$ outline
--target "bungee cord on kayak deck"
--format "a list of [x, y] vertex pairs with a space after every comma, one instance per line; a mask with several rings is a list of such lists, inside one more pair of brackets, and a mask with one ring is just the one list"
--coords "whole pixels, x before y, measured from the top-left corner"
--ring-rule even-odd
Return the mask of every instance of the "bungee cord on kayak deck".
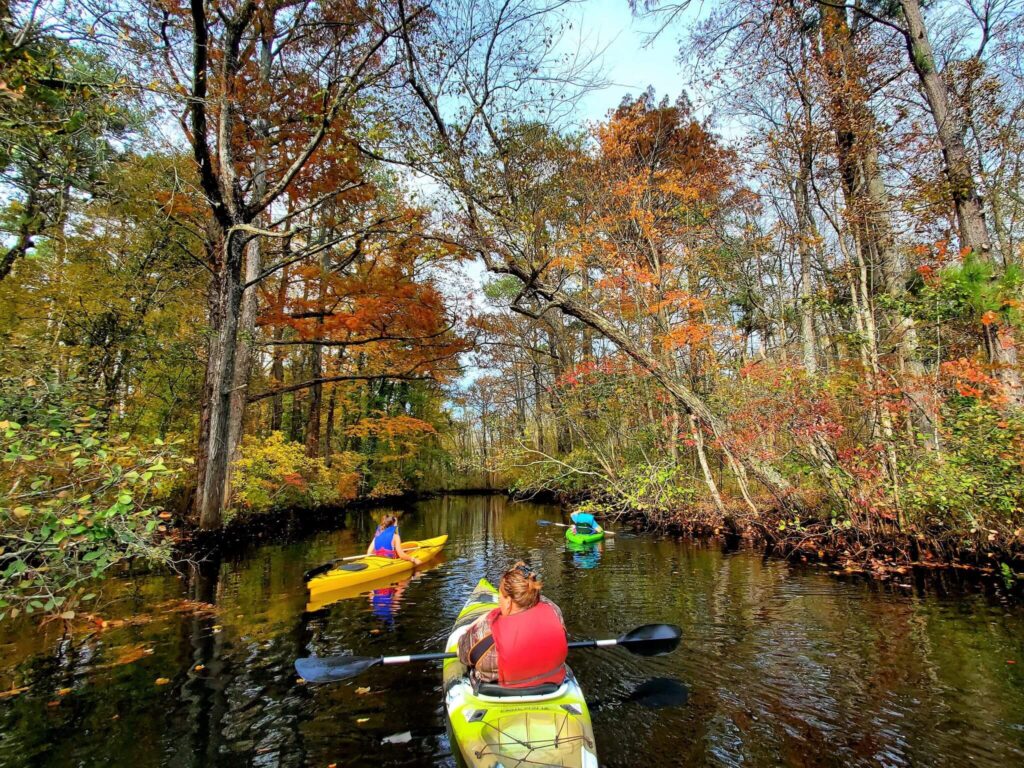
[[[555, 748], [581, 740], [589, 748], [594, 749], [594, 743], [583, 734], [565, 737], [561, 735], [569, 720], [569, 715], [566, 715], [559, 726], [559, 731], [554, 737], [546, 740], [537, 739], [527, 742], [523, 741], [493, 725], [488, 724], [488, 727], [504, 737], [528, 750], [527, 756], [518, 759], [514, 765], [507, 768], [520, 768], [520, 766], [549, 766], [556, 765], [549, 762], [537, 762], [531, 759], [532, 753], [536, 751]], [[508, 755], [500, 752], [491, 752], [489, 747], [475, 753], [478, 759], [491, 755], [504, 759], [508, 759]]]

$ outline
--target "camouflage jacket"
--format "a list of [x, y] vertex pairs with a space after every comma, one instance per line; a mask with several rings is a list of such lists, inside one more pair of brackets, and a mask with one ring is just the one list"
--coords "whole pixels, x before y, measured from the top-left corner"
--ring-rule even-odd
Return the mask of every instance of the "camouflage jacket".
[[[458, 652], [460, 661], [465, 665], [473, 668], [473, 675], [478, 682], [498, 682], [498, 655], [496, 647], [492, 644], [482, 654], [478, 651], [479, 656], [473, 664], [473, 650], [482, 642], [491, 636], [491, 628], [490, 617], [494, 611], [489, 611], [476, 620], [459, 639]], [[540, 600], [551, 606], [555, 610], [564, 629], [564, 619], [558, 606], [553, 602], [542, 596]]]

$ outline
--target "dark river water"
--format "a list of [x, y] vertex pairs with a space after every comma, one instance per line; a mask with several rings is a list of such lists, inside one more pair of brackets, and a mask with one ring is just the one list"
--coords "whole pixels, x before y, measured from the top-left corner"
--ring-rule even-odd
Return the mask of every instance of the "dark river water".
[[[560, 528], [538, 526], [538, 519], [564, 520], [559, 508], [492, 497], [439, 497], [404, 511], [402, 530], [405, 540], [449, 533], [445, 556], [396, 589], [360, 595], [308, 613], [302, 573], [332, 556], [362, 552], [372, 525], [365, 511], [339, 516], [337, 528], [250, 547], [234, 556], [207, 563], [200, 577], [149, 576], [111, 579], [102, 596], [108, 626], [64, 636], [62, 626], [0, 625], [0, 766], [454, 766], [442, 708], [440, 670], [437, 664], [377, 668], [345, 683], [315, 686], [297, 682], [293, 659], [311, 653], [399, 654], [439, 650], [471, 587], [483, 576], [495, 579], [507, 564], [521, 557], [543, 571], [546, 594], [559, 604], [573, 637], [611, 637], [645, 622], [675, 622], [685, 629], [681, 647], [671, 656], [641, 659], [617, 648], [573, 652], [570, 661], [592, 706], [599, 759], [604, 766], [1024, 766], [1024, 608], [1002, 603], [991, 587], [909, 576], [885, 583], [840, 576], [747, 552], [649, 537], [619, 537], [582, 552], [568, 549]], [[636, 690], [651, 678], [673, 678], [687, 687], [686, 702], [657, 710], [636, 699]], [[213, 602], [215, 610], [196, 610], [182, 598]]]

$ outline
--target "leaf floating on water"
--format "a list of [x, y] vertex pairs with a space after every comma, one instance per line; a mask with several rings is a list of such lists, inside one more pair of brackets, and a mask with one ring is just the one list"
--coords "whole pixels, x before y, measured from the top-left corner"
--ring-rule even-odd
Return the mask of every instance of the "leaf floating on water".
[[11, 698], [20, 694], [25, 691], [29, 690], [30, 686], [25, 686], [21, 687], [12, 687], [10, 690], [0, 691], [0, 700]]
[[213, 625], [212, 630], [215, 633], [219, 633], [223, 630], [222, 625]]
[[365, 723], [369, 721], [369, 717], [363, 717], [361, 718], [357, 718], [357, 721], [356, 719], [357, 724], [361, 724]]
[[161, 677], [156, 679], [155, 684], [159, 686], [165, 685], [171, 682], [169, 678]]
[[193, 670], [197, 672], [205, 670], [205, 665], [201, 664], [196, 664]]
[[300, 685], [305, 685], [307, 682], [304, 678], [300, 677], [296, 678], [296, 683]]
[[121, 649], [117, 656], [110, 662], [99, 666], [96, 668], [107, 668], [132, 663], [138, 660], [154, 653], [154, 649], [145, 647], [141, 645], [137, 645]]
[[355, 693], [359, 695], [363, 695], [368, 694], [371, 690], [371, 688], [367, 686], [368, 687], [362, 687], [356, 688]]
[[62, 697], [72, 692], [73, 689], [70, 687], [66, 687], [58, 690], [57, 695]]
[[1010, 659], [1006, 660], [1006, 663], [1010, 665], [1013, 665], [1017, 663], [1015, 660], [1008, 660]]
[[178, 612], [187, 613], [210, 614], [216, 613], [217, 609], [215, 605], [205, 602], [186, 599], [182, 598], [169, 600], [156, 606], [157, 610], [166, 613], [174, 613]]

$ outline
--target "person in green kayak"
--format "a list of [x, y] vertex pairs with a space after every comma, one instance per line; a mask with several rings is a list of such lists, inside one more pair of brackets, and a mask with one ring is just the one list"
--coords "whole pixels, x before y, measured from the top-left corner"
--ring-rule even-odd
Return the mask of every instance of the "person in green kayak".
[[458, 654], [461, 662], [472, 669], [475, 682], [497, 683], [503, 687], [528, 688], [547, 683], [562, 684], [566, 674], [565, 662], [568, 649], [563, 617], [557, 605], [541, 595], [542, 580], [521, 560], [507, 570], [500, 579], [498, 607], [477, 619], [459, 639]]
[[414, 565], [419, 565], [419, 561], [404, 551], [402, 545], [397, 523], [399, 518], [393, 513], [384, 513], [367, 550], [367, 555], [375, 555], [381, 557], [395, 558], [408, 561]]
[[579, 534], [588, 535], [601, 530], [595, 519], [594, 515], [582, 512], [573, 512], [570, 516], [573, 526], [572, 531]]

